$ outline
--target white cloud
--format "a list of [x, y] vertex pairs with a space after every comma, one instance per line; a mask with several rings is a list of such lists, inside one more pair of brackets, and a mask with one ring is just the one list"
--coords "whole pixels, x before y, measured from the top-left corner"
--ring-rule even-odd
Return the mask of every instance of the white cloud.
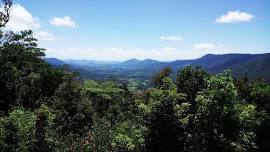
[[28, 11], [22, 6], [19, 4], [14, 4], [12, 8], [10, 21], [7, 24], [5, 28], [6, 30], [10, 30], [16, 32], [18, 32], [24, 30], [30, 30], [34, 31], [34, 37], [35, 37], [40, 41], [53, 41], [55, 40], [55, 36], [49, 32], [47, 31], [43, 31], [42, 28], [41, 24], [38, 19], [39, 18], [36, 18]]
[[30, 12], [29, 12], [22, 6], [18, 4], [15, 4], [12, 8], [10, 21], [7, 24], [5, 28], [5, 29], [15, 31], [28, 30], [30, 29], [35, 30], [41, 28], [41, 24], [39, 23], [38, 19], [33, 17]]
[[201, 43], [199, 44], [195, 44], [194, 47], [195, 49], [202, 50], [211, 50], [218, 49], [218, 46], [214, 45], [216, 44], [206, 43]]
[[55, 26], [69, 27], [73, 28], [77, 26], [76, 25], [75, 21], [74, 21], [70, 18], [72, 17], [66, 16], [62, 18], [58, 17], [54, 17], [54, 18], [50, 20], [50, 24], [51, 24]]
[[235, 11], [229, 11], [228, 13], [217, 18], [216, 17], [216, 21], [215, 19], [216, 23], [232, 23], [247, 22], [252, 20], [255, 16], [251, 14], [245, 12]]
[[46, 31], [41, 31], [37, 32], [35, 36], [38, 40], [43, 41], [54, 41], [55, 40], [55, 36], [52, 34]]
[[181, 41], [182, 39], [182, 37], [174, 36], [161, 36], [160, 38], [161, 40], [170, 41]]

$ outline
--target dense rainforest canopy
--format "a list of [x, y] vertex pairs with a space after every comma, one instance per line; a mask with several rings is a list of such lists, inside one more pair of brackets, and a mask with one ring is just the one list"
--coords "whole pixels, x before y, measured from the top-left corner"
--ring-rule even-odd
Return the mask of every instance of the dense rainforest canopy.
[[[0, 35], [0, 151], [28, 151], [43, 152], [56, 151], [131, 152], [141, 151], [150, 152], [168, 152], [193, 151], [200, 152], [233, 151], [237, 152], [248, 151], [270, 151], [270, 86], [261, 80], [250, 81], [246, 75], [239, 79], [233, 79], [229, 69], [220, 74], [212, 75], [200, 67], [188, 66], [178, 72], [176, 80], [171, 79], [171, 68], [166, 68], [152, 78], [154, 87], [144, 87], [143, 89], [136, 84], [128, 82], [120, 84], [114, 81], [99, 82], [90, 80], [79, 80], [76, 74], [60, 68], [52, 67], [43, 60], [44, 55], [44, 49], [39, 48], [37, 42], [31, 31], [12, 32], [2, 31]], [[1, 28], [8, 21], [8, 17], [3, 11], [0, 16], [1, 22]], [[4, 1], [8, 9], [11, 3]]]

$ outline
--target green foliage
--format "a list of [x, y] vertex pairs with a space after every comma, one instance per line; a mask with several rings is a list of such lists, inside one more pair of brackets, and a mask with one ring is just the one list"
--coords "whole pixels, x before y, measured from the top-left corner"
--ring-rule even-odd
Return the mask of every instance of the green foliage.
[[47, 106], [46, 105], [42, 105], [40, 108], [35, 111], [36, 120], [34, 134], [32, 141], [32, 144], [31, 151], [38, 151], [42, 152], [48, 151], [52, 151], [55, 149], [54, 142], [57, 139], [54, 137], [55, 133], [53, 129], [55, 114], [53, 114], [51, 109]]
[[128, 79], [127, 86], [128, 84], [128, 89], [133, 92], [136, 91], [144, 90], [147, 89], [148, 85], [149, 87], [149, 82], [147, 81], [142, 81], [134, 79]]
[[118, 124], [115, 128], [113, 137], [112, 146], [114, 151], [140, 151], [144, 143], [144, 135], [146, 131], [146, 127], [140, 125], [140, 122], [137, 122], [133, 120], [127, 120]]
[[77, 83], [75, 81], [67, 80], [67, 81], [60, 85], [58, 89], [57, 89], [52, 101], [51, 106], [55, 113], [55, 119], [54, 123], [55, 123], [56, 130], [62, 134], [67, 134], [72, 133], [77, 134], [81, 134], [88, 130], [92, 125], [93, 124], [92, 113], [92, 109], [90, 104], [89, 99], [85, 98], [84, 94], [82, 92], [82, 87]]
[[174, 107], [172, 102], [168, 100], [163, 100], [153, 108], [150, 118], [149, 125], [148, 123], [149, 132], [146, 137], [146, 149], [149, 151], [160, 151], [167, 152], [165, 151], [171, 152], [178, 151], [181, 149], [182, 145], [179, 138], [182, 134], [180, 125], [174, 109], [172, 108]]
[[157, 74], [153, 77], [153, 81], [154, 85], [158, 88], [161, 88], [163, 85], [163, 79], [169, 76], [170, 76], [171, 72], [172, 74], [172, 69], [169, 67], [165, 67], [161, 72]]
[[33, 112], [26, 111], [22, 109], [16, 109], [11, 112], [9, 116], [4, 118], [1, 122], [1, 129], [2, 133], [1, 140], [1, 151], [26, 151], [30, 149], [31, 145], [31, 140], [33, 132], [35, 127], [34, 126], [37, 118], [36, 117]]
[[210, 98], [211, 98], [218, 101], [225, 102], [229, 102], [235, 100], [237, 95], [237, 91], [232, 78], [230, 71], [229, 72], [228, 70], [223, 73], [212, 77], [211, 76], [208, 82], [208, 91]]
[[253, 102], [259, 106], [259, 108], [267, 110], [268, 114], [270, 111], [270, 86], [265, 83], [258, 81], [260, 82], [254, 82], [256, 83], [252, 84], [251, 95], [250, 93]]
[[89, 137], [90, 137], [89, 144], [87, 147], [87, 148], [89, 151], [98, 152], [104, 152], [109, 151], [113, 148], [111, 146], [112, 140], [112, 132], [110, 124], [106, 119], [99, 119], [95, 121], [92, 129], [91, 130]]
[[198, 66], [194, 68], [192, 66], [188, 66], [183, 69], [179, 71], [177, 76], [176, 83], [178, 92], [184, 93], [188, 96], [187, 97], [188, 102], [190, 102], [194, 108], [193, 109], [197, 108], [196, 107], [195, 99], [198, 92], [201, 91], [207, 87], [207, 80], [209, 76], [209, 74], [200, 67]]
[[0, 113], [5, 114], [9, 111], [12, 106], [16, 106], [20, 105], [33, 110], [39, 107], [44, 102], [44, 99], [53, 95], [59, 84], [63, 83], [64, 71], [60, 69], [53, 69], [41, 59], [44, 55], [43, 49], [37, 47], [37, 40], [33, 37], [33, 33], [30, 31], [23, 31], [18, 33], [8, 32], [0, 34], [0, 98]]

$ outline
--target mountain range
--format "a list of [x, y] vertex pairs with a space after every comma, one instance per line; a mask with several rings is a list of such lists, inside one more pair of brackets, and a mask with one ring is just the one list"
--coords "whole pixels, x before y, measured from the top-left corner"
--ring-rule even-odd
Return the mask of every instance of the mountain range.
[[134, 58], [123, 62], [104, 62], [100, 61], [80, 60], [61, 60], [54, 58], [45, 58], [45, 61], [54, 66], [59, 66], [67, 64], [71, 70], [75, 71], [80, 73], [82, 78], [86, 78], [97, 79], [101, 80], [110, 78], [125, 79], [130, 78], [151, 79], [154, 73], [159, 72], [162, 68], [167, 67], [171, 67], [175, 73], [180, 69], [188, 65], [192, 65], [194, 66], [199, 65], [203, 68], [211, 73], [218, 73], [223, 71], [226, 69], [231, 69], [233, 74], [235, 77], [242, 76], [246, 74], [251, 78], [255, 79], [260, 77], [270, 83], [270, 53], [265, 54], [224, 54], [220, 55], [214, 54], [208, 54], [197, 59], [187, 60], [179, 60], [167, 62], [163, 62], [156, 60], [149, 59], [143, 60], [139, 60]]

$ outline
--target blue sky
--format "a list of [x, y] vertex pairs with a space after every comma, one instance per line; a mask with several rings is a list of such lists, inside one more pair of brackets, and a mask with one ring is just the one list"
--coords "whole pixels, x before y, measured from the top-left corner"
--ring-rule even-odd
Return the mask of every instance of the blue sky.
[[270, 0], [80, 0], [76, 1], [58, 0], [15, 0], [12, 18], [7, 28], [11, 30], [21, 30], [29, 28], [33, 30], [39, 41], [39, 46], [47, 49], [46, 53], [48, 57], [53, 57], [64, 59], [115, 60], [125, 60], [131, 58], [145, 59], [149, 58], [161, 60], [165, 60], [188, 59], [197, 58], [208, 53], [222, 54], [227, 53], [265, 53], [270, 51]]

